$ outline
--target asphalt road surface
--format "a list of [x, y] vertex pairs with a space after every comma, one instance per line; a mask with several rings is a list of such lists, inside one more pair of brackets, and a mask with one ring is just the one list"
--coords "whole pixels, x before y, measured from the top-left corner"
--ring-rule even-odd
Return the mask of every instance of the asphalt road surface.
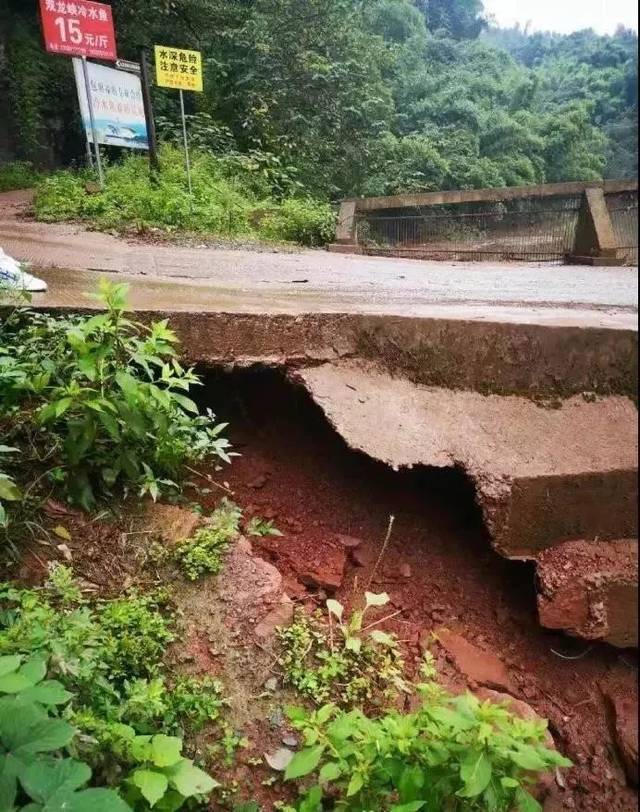
[[35, 304], [66, 305], [88, 304], [83, 293], [94, 286], [98, 275], [112, 275], [132, 283], [132, 305], [142, 309], [207, 310], [275, 313], [346, 312], [592, 326], [637, 329], [637, 268], [606, 268], [519, 263], [430, 262], [416, 260], [334, 254], [322, 250], [280, 251], [250, 246], [241, 248], [166, 245], [135, 241], [90, 231], [76, 225], [36, 223], [29, 215], [30, 195], [27, 191], [0, 194], [0, 247], [19, 260], [32, 263], [32, 272], [48, 280], [50, 293], [35, 296]]

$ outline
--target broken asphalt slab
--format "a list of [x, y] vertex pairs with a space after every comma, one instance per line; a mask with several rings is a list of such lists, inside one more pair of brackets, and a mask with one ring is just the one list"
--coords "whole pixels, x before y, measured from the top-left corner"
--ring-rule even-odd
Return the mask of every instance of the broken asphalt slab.
[[571, 538], [614, 539], [635, 536], [637, 524], [637, 409], [627, 397], [612, 396], [591, 402], [575, 395], [548, 409], [525, 397], [489, 395], [416, 385], [374, 369], [345, 362], [300, 370], [294, 375], [324, 412], [330, 423], [351, 447], [396, 469], [418, 466], [462, 468], [475, 484], [477, 498], [497, 551], [509, 558], [535, 559], [542, 550]]

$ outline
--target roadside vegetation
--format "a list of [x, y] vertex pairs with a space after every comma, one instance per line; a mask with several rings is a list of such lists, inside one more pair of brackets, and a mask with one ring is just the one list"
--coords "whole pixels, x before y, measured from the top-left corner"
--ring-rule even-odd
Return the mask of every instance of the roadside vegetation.
[[97, 297], [107, 310], [94, 316], [57, 318], [35, 312], [16, 310], [0, 329], [0, 405], [4, 436], [16, 451], [3, 453], [20, 453], [22, 466], [40, 468], [40, 481], [55, 487], [74, 504], [88, 510], [95, 507], [99, 498], [133, 491], [156, 499], [160, 494], [179, 491], [182, 466], [212, 454], [228, 462], [228, 442], [220, 435], [225, 427], [216, 424], [213, 414], [200, 415], [188, 392], [200, 383], [197, 376], [178, 362], [175, 335], [164, 320], [147, 327], [132, 321], [124, 315], [127, 286], [102, 282]]
[[[171, 41], [204, 51], [204, 93], [186, 95], [191, 144], [218, 157], [234, 150], [247, 157], [259, 152], [295, 170], [295, 177], [309, 197], [330, 200], [366, 194], [508, 185], [612, 177], [635, 177], [637, 165], [637, 33], [622, 27], [608, 37], [587, 29], [567, 35], [494, 27], [480, 0], [244, 0], [195, 0], [175, 5], [153, 0], [112, 0], [120, 54], [136, 60], [140, 45]], [[36, 8], [19, 0], [5, 0], [7, 47], [3, 63], [9, 123], [22, 159], [38, 162], [46, 148], [59, 165], [84, 160], [85, 140], [78, 124], [76, 91], [70, 64], [42, 52]], [[180, 143], [179, 102], [175, 91], [155, 88], [154, 99], [162, 139]]]
[[[271, 789], [271, 805], [245, 799], [253, 790], [232, 780], [236, 751], [248, 740], [228, 723], [227, 685], [212, 674], [190, 674], [181, 664], [175, 584], [198, 590], [206, 580], [225, 578], [225, 562], [243, 530], [249, 537], [282, 535], [273, 522], [256, 517], [244, 522], [241, 508], [225, 496], [210, 513], [193, 503], [202, 523], [191, 535], [168, 547], [142, 541], [148, 579], [146, 587], [123, 584], [106, 592], [78, 577], [69, 563], [49, 561], [46, 576], [35, 586], [18, 577], [0, 582], [0, 809], [28, 812], [138, 812], [209, 808], [239, 812], [372, 812], [416, 812], [422, 810], [461, 812], [533, 812], [541, 808], [534, 796], [538, 775], [571, 764], [548, 746], [545, 722], [519, 719], [504, 707], [468, 695], [454, 696], [439, 686], [431, 655], [426, 653], [420, 675], [407, 674], [400, 640], [383, 629], [389, 596], [367, 592], [350, 611], [332, 598], [315, 615], [300, 606], [291, 624], [278, 630], [275, 656], [289, 697], [288, 724], [298, 737], [278, 772], [253, 789]], [[20, 306], [6, 310], [0, 329], [0, 427], [9, 444], [1, 446], [2, 568], [9, 573], [27, 554], [39, 561], [47, 548], [37, 546], [42, 535], [71, 541], [63, 516], [83, 516], [96, 528], [141, 499], [179, 500], [192, 462], [229, 465], [233, 453], [212, 413], [202, 415], [189, 395], [200, 379], [179, 363], [177, 340], [166, 321], [142, 326], [126, 316], [126, 286], [103, 284], [98, 295], [104, 310], [93, 316], [47, 316]], [[239, 639], [233, 645], [251, 651], [252, 641]]]
[[43, 176], [41, 172], [35, 169], [31, 163], [22, 161], [16, 161], [7, 163], [0, 163], [0, 192], [33, 188], [39, 183]]
[[[334, 216], [327, 204], [351, 197], [635, 176], [637, 172], [637, 33], [620, 26], [613, 35], [602, 36], [589, 29], [566, 35], [495, 27], [480, 0], [191, 0], [180, 4], [147, 0], [112, 0], [120, 55], [137, 60], [140, 46], [169, 41], [204, 52], [204, 93], [187, 94], [187, 127], [193, 152], [195, 196], [189, 200], [183, 163], [179, 103], [176, 91], [153, 88], [159, 136], [165, 145], [159, 182], [150, 186], [144, 156], [123, 159], [115, 148], [106, 149], [108, 191], [87, 194], [84, 173], [64, 173], [45, 181], [38, 196], [37, 214], [45, 220], [78, 219], [101, 229], [124, 231], [156, 229], [170, 235], [192, 233], [225, 239], [283, 241], [319, 246], [333, 238]], [[37, 165], [79, 167], [85, 160], [85, 140], [78, 120], [76, 91], [70, 62], [43, 52], [36, 6], [19, 0], [6, 0], [1, 16], [7, 35], [0, 76], [0, 92], [15, 157]], [[0, 169], [0, 189], [35, 182], [27, 163]]]
[[183, 154], [174, 146], [167, 144], [160, 150], [161, 169], [156, 182], [150, 181], [147, 157], [133, 155], [106, 168], [106, 189], [100, 193], [92, 183], [88, 188], [89, 173], [62, 171], [45, 178], [38, 187], [35, 204], [36, 217], [47, 222], [74, 220], [83, 221], [98, 229], [142, 234], [153, 229], [166, 235], [191, 234], [236, 240], [288, 242], [311, 246], [323, 245], [333, 239], [335, 227], [335, 212], [329, 204], [303, 196], [293, 180], [274, 157], [258, 153], [251, 155], [230, 154], [219, 157], [198, 149], [192, 156], [193, 197], [187, 191]]

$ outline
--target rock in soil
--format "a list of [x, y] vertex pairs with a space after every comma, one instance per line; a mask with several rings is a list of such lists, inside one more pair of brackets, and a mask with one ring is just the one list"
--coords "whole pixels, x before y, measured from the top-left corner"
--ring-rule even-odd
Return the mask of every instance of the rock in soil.
[[517, 691], [503, 662], [497, 655], [486, 651], [470, 643], [463, 637], [445, 628], [440, 628], [435, 633], [435, 637], [459, 670], [469, 681], [481, 686], [511, 693]]
[[337, 542], [344, 547], [348, 549], [354, 549], [359, 547], [363, 544], [363, 540], [360, 538], [348, 535], [338, 534], [336, 538]]
[[293, 758], [294, 754], [292, 750], [283, 747], [272, 753], [265, 753], [264, 756], [266, 762], [274, 771], [284, 772]]
[[235, 622], [235, 628], [240, 628], [253, 618], [264, 632], [273, 619], [273, 613], [277, 612], [278, 618], [288, 616], [290, 602], [283, 592], [281, 574], [273, 565], [254, 555], [251, 543], [242, 537], [232, 548], [225, 562], [224, 577], [220, 579], [218, 590], [220, 597], [226, 605], [226, 618], [228, 622]]
[[285, 576], [283, 579], [283, 587], [285, 592], [290, 598], [297, 599], [303, 599], [307, 594], [307, 588], [295, 578], [290, 576]]
[[204, 521], [201, 515], [190, 510], [179, 506], [148, 502], [143, 517], [144, 529], [152, 535], [158, 535], [167, 545], [174, 545], [185, 539], [191, 538]]
[[638, 647], [638, 544], [636, 540], [591, 542], [583, 541], [566, 542], [541, 554], [537, 563], [538, 605], [541, 624], [548, 628], [565, 630], [572, 635], [591, 640], [603, 640], [619, 648]]
[[639, 769], [639, 749], [638, 702], [638, 686], [634, 678], [629, 680], [604, 683], [601, 686], [612, 717], [613, 729], [616, 746], [629, 783], [634, 787], [638, 787]]
[[359, 567], [364, 568], [373, 567], [378, 557], [378, 553], [372, 548], [363, 546], [350, 549], [350, 556], [354, 564]]
[[259, 623], [255, 626], [255, 635], [259, 638], [271, 638], [275, 633], [276, 629], [290, 625], [292, 621], [294, 612], [294, 603], [284, 594], [280, 605], [275, 608]]
[[331, 593], [340, 588], [344, 579], [347, 557], [344, 549], [326, 543], [322, 548], [316, 551], [316, 557], [307, 563], [303, 563], [298, 575], [299, 580], [305, 585], [324, 589]]

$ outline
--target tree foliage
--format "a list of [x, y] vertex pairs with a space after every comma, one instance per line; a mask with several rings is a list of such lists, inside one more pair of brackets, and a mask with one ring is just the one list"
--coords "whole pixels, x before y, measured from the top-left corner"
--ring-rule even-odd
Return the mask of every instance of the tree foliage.
[[[621, 27], [613, 36], [600, 36], [589, 30], [566, 35], [490, 27], [481, 0], [182, 0], [113, 0], [120, 55], [136, 59], [140, 47], [160, 42], [201, 49], [205, 57], [205, 92], [188, 96], [190, 124], [202, 136], [202, 121], [208, 117], [212, 152], [232, 146], [242, 154], [268, 154], [292, 171], [306, 194], [329, 198], [400, 191], [504, 185], [634, 175], [637, 170], [637, 34]], [[19, 157], [39, 160], [53, 150], [58, 160], [69, 160], [69, 128], [61, 145], [56, 115], [72, 119], [73, 81], [69, 61], [40, 54], [35, 0], [4, 0], [9, 9], [7, 52], [11, 117]], [[154, 106], [162, 119], [178, 121], [177, 94], [156, 88]], [[84, 147], [76, 134], [75, 157], [80, 158]]]

